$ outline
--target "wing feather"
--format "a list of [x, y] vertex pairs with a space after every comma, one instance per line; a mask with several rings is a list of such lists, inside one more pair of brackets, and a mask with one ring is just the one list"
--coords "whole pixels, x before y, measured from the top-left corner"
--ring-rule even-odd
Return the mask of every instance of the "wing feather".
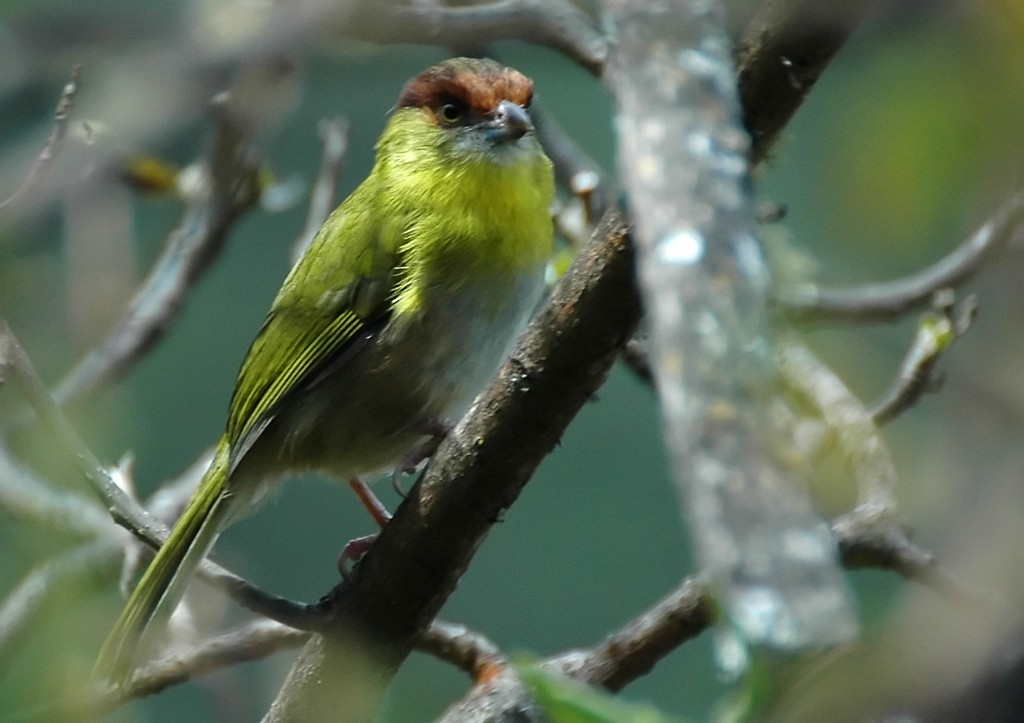
[[275, 411], [292, 392], [314, 379], [326, 366], [342, 358], [345, 350], [381, 325], [389, 313], [399, 259], [397, 238], [401, 235], [390, 223], [379, 224], [359, 210], [371, 204], [358, 203], [359, 197], [373, 191], [364, 184], [330, 217], [307, 252], [289, 275], [242, 364], [230, 406], [227, 433], [233, 468], [274, 417]]

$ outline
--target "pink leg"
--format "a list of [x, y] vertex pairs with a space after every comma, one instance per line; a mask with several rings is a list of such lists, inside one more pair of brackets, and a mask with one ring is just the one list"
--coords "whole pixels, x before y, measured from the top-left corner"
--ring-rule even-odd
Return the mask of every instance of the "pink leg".
[[358, 478], [354, 477], [348, 480], [349, 485], [359, 500], [377, 524], [382, 528], [391, 520], [391, 514], [364, 482]]

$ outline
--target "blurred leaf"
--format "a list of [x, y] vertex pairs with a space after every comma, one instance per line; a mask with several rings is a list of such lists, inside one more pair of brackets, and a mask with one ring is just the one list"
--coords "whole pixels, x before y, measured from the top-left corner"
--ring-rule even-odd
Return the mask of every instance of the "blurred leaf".
[[683, 723], [683, 719], [664, 715], [651, 706], [625, 702], [611, 695], [556, 673], [545, 670], [537, 666], [519, 668], [519, 674], [537, 702], [553, 723]]

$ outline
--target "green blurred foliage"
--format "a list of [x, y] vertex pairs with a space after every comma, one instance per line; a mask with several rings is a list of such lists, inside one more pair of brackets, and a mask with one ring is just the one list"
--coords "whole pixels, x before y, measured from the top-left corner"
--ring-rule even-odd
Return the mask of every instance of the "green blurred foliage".
[[546, 671], [538, 666], [520, 669], [520, 674], [538, 704], [553, 723], [682, 723], [679, 719], [666, 717], [649, 706], [630, 704], [601, 691], [582, 685], [577, 681]]
[[[1020, 182], [1024, 123], [1024, 13], [1018, 0], [992, 2], [888, 3], [839, 55], [795, 119], [759, 180], [760, 193], [788, 207], [784, 231], [791, 244], [814, 261], [814, 278], [840, 282], [892, 278], [934, 261], [965, 237]], [[542, 656], [597, 642], [672, 588], [694, 566], [681, 513], [666, 470], [653, 394], [621, 368], [583, 413], [481, 550], [442, 615], [483, 631], [504, 648]], [[0, 197], [15, 189], [49, 131], [53, 106], [73, 62], [86, 67], [74, 118], [93, 122], [105, 146], [188, 163], [206, 144], [205, 100], [229, 80], [234, 67], [189, 35], [216, 2], [138, 3], [49, 1], [0, 4]], [[942, 551], [973, 578], [1001, 589], [1011, 557], [993, 551], [1019, 549], [1022, 408], [1020, 251], [1016, 249], [970, 287], [981, 295], [982, 313], [974, 329], [946, 355], [946, 388], [886, 430], [901, 476], [903, 510], [925, 545]], [[167, 337], [126, 379], [73, 417], [89, 444], [107, 462], [134, 451], [139, 493], [148, 494], [192, 462], [219, 434], [238, 363], [288, 267], [288, 250], [304, 221], [302, 203], [283, 213], [252, 212], [237, 226], [221, 259], [196, 287]], [[74, 286], [86, 248], [72, 246], [68, 198], [59, 195], [30, 214], [0, 217], [0, 308], [48, 383], [55, 383], [115, 319], [119, 305], [100, 298], [104, 289], [119, 288], [122, 303], [156, 258], [180, 208], [174, 200], [131, 199], [121, 210], [128, 233], [101, 239], [123, 264], [87, 289]], [[340, 196], [350, 191], [369, 169], [374, 141], [404, 80], [447, 53], [435, 47], [366, 47], [324, 36], [287, 49], [299, 68], [276, 120], [260, 137], [260, 153], [278, 178], [314, 179], [319, 161], [317, 120], [342, 115], [351, 126]], [[216, 559], [279, 594], [313, 600], [336, 580], [336, 555], [347, 539], [370, 532], [372, 524], [344, 490], [319, 480], [298, 480], [256, 515], [228, 531], [215, 551]], [[121, 602], [109, 584], [68, 591], [0, 673], [0, 712], [57, 695], [85, 673]], [[534, 77], [544, 106], [607, 168], [614, 166], [613, 107], [597, 80], [551, 51], [512, 42], [496, 45], [495, 54]], [[292, 657], [283, 654], [162, 693], [109, 717], [117, 721], [253, 720], [272, 698]], [[956, 613], [919, 594], [886, 572], [852, 574], [865, 616], [869, 643], [894, 639], [892, 679], [923, 659], [907, 621], [919, 616], [939, 629], [961, 625]], [[857, 393], [869, 400], [887, 385], [917, 320], [885, 327], [810, 329], [807, 337]], [[718, 679], [707, 634], [677, 651], [626, 691], [666, 712], [705, 721], [728, 687]], [[446, 665], [415, 654], [390, 688], [385, 721], [431, 720], [466, 690], [469, 682]], [[74, 542], [0, 513], [0, 598], [41, 561]], [[45, 434], [35, 431], [16, 440], [27, 459], [71, 488], [81, 484]], [[884, 686], [865, 683], [878, 657], [835, 679], [856, 690], [888, 694]], [[192, 51], [208, 59], [170, 86], [159, 76]], [[0, 415], [19, 407], [16, 391], [4, 388]], [[384, 484], [379, 486], [388, 505], [399, 503]]]

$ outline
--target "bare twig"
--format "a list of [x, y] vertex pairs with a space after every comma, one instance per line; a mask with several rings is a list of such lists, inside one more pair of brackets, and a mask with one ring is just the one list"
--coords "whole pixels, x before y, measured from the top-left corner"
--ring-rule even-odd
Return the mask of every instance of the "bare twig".
[[546, 112], [543, 105], [535, 101], [530, 111], [536, 130], [537, 136], [554, 166], [556, 181], [575, 195], [581, 196], [577, 189], [579, 178], [592, 177], [591, 187], [586, 193], [584, 200], [589, 220], [601, 218], [608, 207], [614, 201], [613, 192], [609, 187], [607, 173], [575, 140], [550, 113]]
[[476, 46], [503, 39], [519, 39], [551, 47], [562, 52], [596, 75], [600, 75], [607, 52], [607, 42], [596, 26], [594, 20], [570, 0], [496, 0], [473, 5], [444, 5], [437, 3], [361, 2], [352, 18], [347, 18], [343, 31], [351, 36], [380, 43], [428, 43], [451, 47], [468, 44]]
[[6, 450], [0, 447], [0, 507], [5, 514], [24, 519], [58, 532], [87, 538], [109, 533], [113, 530], [109, 516], [93, 499], [67, 490], [55, 491], [9, 457]]
[[55, 396], [62, 406], [87, 397], [109, 382], [125, 374], [136, 361], [161, 340], [182, 306], [186, 294], [219, 255], [236, 220], [257, 202], [260, 190], [257, 166], [252, 159], [249, 144], [251, 130], [232, 110], [229, 102], [217, 104], [217, 121], [209, 164], [204, 178], [187, 204], [181, 222], [168, 238], [165, 250], [130, 303], [124, 315], [99, 346], [86, 355], [56, 388]]
[[[80, 470], [116, 522], [151, 547], [158, 548], [170, 534], [167, 526], [147, 512], [142, 506], [115, 483], [106, 467], [100, 463], [58, 407], [36, 374], [30, 360], [7, 326], [4, 320], [0, 318], [0, 381], [8, 374], [13, 376], [34, 410], [49, 428], [58, 442], [75, 460]], [[304, 628], [313, 624], [319, 619], [317, 606], [297, 603], [270, 594], [206, 559], [197, 572], [203, 579], [220, 588], [245, 607], [292, 627]]]
[[17, 716], [15, 720], [26, 723], [30, 721], [77, 720], [100, 715], [111, 710], [128, 701], [156, 694], [171, 686], [192, 680], [207, 673], [238, 663], [261, 659], [281, 650], [297, 647], [308, 638], [308, 634], [271, 621], [260, 620], [228, 633], [218, 636], [179, 653], [173, 653], [136, 671], [127, 685], [119, 688], [95, 686], [78, 692], [77, 696], [42, 706]]
[[834, 318], [861, 321], [892, 320], [909, 311], [929, 304], [934, 293], [944, 288], [956, 288], [975, 273], [1020, 235], [1024, 220], [1024, 192], [1016, 192], [998, 211], [959, 246], [936, 263], [912, 275], [891, 281], [848, 287], [828, 288], [810, 284], [779, 290], [774, 301], [789, 315], [798, 319], [817, 320]]
[[950, 289], [947, 294], [937, 293], [943, 300], [937, 300], [941, 316], [928, 316], [919, 325], [914, 339], [903, 359], [895, 379], [887, 390], [871, 409], [871, 414], [876, 424], [881, 425], [890, 421], [917, 403], [924, 394], [935, 389], [938, 381], [936, 367], [938, 360], [951, 343], [968, 330], [977, 310], [977, 298], [970, 294], [964, 301], [958, 319], [953, 318], [953, 295]]
[[107, 468], [101, 464], [57, 406], [35, 371], [31, 361], [3, 319], [0, 319], [0, 380], [11, 374], [30, 405], [49, 428], [57, 440], [75, 460], [86, 479], [100, 498], [105, 502], [110, 513], [117, 519], [131, 520], [135, 527], [155, 536], [154, 520], [146, 520], [144, 510], [113, 481]]
[[81, 66], [76, 64], [72, 68], [70, 78], [64, 86], [54, 112], [53, 121], [53, 128], [38, 157], [19, 187], [7, 198], [0, 202], [0, 209], [17, 202], [35, 186], [39, 183], [52, 165], [66, 136], [74, 99], [81, 76]]
[[942, 566], [932, 553], [912, 543], [903, 528], [894, 522], [891, 515], [885, 514], [870, 506], [862, 505], [833, 521], [832, 528], [839, 543], [841, 558], [848, 569], [875, 568], [894, 570], [906, 580], [918, 583], [934, 591], [948, 601], [969, 612], [988, 609], [999, 601], [996, 594], [969, 584]]
[[113, 536], [108, 535], [94, 542], [77, 547], [68, 552], [47, 561], [32, 570], [7, 596], [0, 607], [0, 671], [4, 668], [30, 630], [32, 625], [55, 599], [65, 599], [74, 581], [95, 581], [95, 589], [100, 590], [109, 585], [109, 581], [116, 578], [120, 560], [121, 541]]
[[305, 226], [294, 242], [291, 252], [291, 259], [293, 263], [301, 257], [335, 206], [335, 197], [348, 142], [348, 131], [347, 124], [339, 118], [320, 121], [319, 133], [323, 148], [323, 153], [320, 170], [312, 191]]
[[125, 691], [123, 699], [133, 699], [155, 694], [169, 687], [236, 663], [261, 659], [279, 651], [300, 646], [308, 639], [309, 633], [292, 628], [273, 621], [257, 620], [237, 630], [214, 637], [179, 653], [174, 653], [146, 665], [134, 674]]
[[447, 662], [467, 673], [474, 681], [487, 680], [493, 673], [494, 669], [507, 666], [507, 659], [495, 643], [482, 634], [461, 625], [435, 620], [428, 629], [417, 646], [417, 650]]
[[660, 659], [708, 627], [714, 620], [713, 605], [705, 582], [695, 577], [688, 577], [679, 586], [660, 601], [590, 650], [569, 652], [546, 661], [577, 680], [615, 691], [649, 672]]
[[[277, 652], [301, 646], [311, 634], [273, 621], [258, 620], [243, 627], [167, 655], [136, 670], [128, 684], [120, 689], [95, 689], [86, 692], [84, 701], [81, 697], [32, 711], [24, 720], [55, 720], [64, 717], [64, 713], [72, 710], [79, 716], [86, 712], [92, 716], [108, 711], [128, 701], [154, 695], [168, 688], [200, 677], [209, 673], [238, 663], [259, 660]], [[480, 634], [459, 625], [435, 621], [425, 635], [419, 647], [421, 651], [453, 664], [478, 680], [484, 677], [490, 665], [504, 665], [504, 657], [493, 643]], [[0, 608], [0, 623], [4, 619]], [[5, 649], [0, 644], [0, 654]]]

